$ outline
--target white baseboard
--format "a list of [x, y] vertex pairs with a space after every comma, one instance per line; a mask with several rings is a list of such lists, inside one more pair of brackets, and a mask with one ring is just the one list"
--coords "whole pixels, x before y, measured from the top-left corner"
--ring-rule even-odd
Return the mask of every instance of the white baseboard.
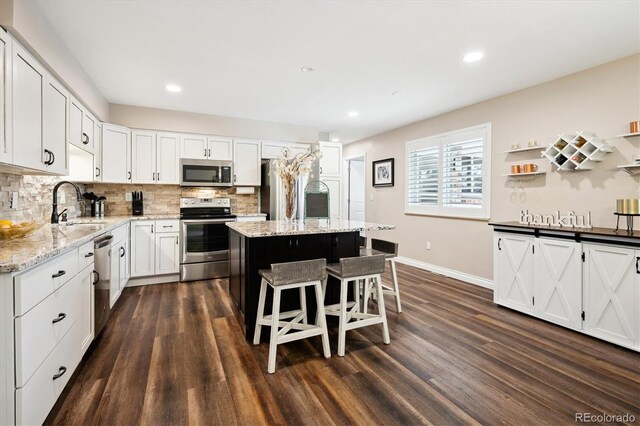
[[431, 264], [405, 257], [399, 256], [396, 259], [397, 262], [435, 273], [460, 280], [475, 285], [493, 290], [494, 285], [493, 281], [488, 279], [458, 271]]
[[180, 279], [180, 274], [168, 274], [166, 275], [152, 276], [144, 277], [140, 277], [130, 278], [125, 287], [131, 287], [147, 285], [178, 282]]

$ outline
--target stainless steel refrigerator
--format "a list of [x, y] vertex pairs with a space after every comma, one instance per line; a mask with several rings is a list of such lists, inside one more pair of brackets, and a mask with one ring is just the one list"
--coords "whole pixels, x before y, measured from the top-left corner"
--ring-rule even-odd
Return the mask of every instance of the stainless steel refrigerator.
[[[260, 200], [261, 212], [267, 214], [267, 220], [284, 220], [284, 210], [285, 198], [283, 185], [280, 178], [277, 173], [273, 160], [263, 160], [261, 166], [261, 177]], [[304, 189], [309, 181], [317, 179], [319, 167], [317, 161], [312, 162], [312, 174], [315, 178], [308, 175], [300, 176], [297, 182], [296, 188], [297, 194], [297, 207], [296, 216], [297, 220], [304, 220]]]

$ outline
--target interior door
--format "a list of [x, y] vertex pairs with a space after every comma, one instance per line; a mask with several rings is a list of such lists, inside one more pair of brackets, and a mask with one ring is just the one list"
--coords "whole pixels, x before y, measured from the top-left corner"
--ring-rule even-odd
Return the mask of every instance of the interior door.
[[156, 171], [157, 171], [156, 181], [159, 183], [168, 184], [179, 184], [179, 135], [171, 133], [159, 133], [157, 135], [156, 149], [157, 163]]
[[19, 45], [14, 42], [13, 49], [13, 88], [12, 118], [13, 146], [17, 148], [13, 152], [13, 164], [37, 170], [45, 170], [43, 146], [43, 109], [46, 74], [44, 68]]
[[534, 280], [533, 243], [534, 238], [530, 236], [523, 236], [511, 234], [494, 233], [494, 270], [495, 278], [494, 301], [498, 304], [529, 313], [533, 312], [533, 284]]
[[68, 175], [68, 153], [67, 149], [68, 127], [68, 110], [70, 101], [69, 94], [63, 86], [51, 77], [48, 77], [46, 81], [46, 90], [44, 96], [43, 121], [43, 141], [45, 152], [45, 163], [47, 170], [55, 174], [64, 175]]
[[131, 134], [130, 130], [126, 128], [105, 123], [103, 125], [102, 148], [102, 168], [103, 182], [108, 183], [131, 183]]
[[362, 160], [350, 160], [349, 165], [349, 220], [365, 221], [365, 162]]
[[133, 130], [131, 138], [132, 164], [132, 183], [156, 183], [156, 132]]
[[540, 317], [549, 321], [571, 328], [580, 329], [582, 324], [581, 319], [582, 302], [581, 297], [582, 280], [581, 243], [555, 239], [539, 238], [536, 242], [536, 252], [535, 260], [537, 264], [536, 268], [537, 272], [534, 307]]
[[640, 273], [638, 269], [640, 261], [640, 251], [629, 248], [590, 244], [584, 244], [585, 257], [584, 274], [584, 303], [585, 319], [584, 328], [590, 334], [621, 345], [640, 347]]
[[200, 135], [184, 134], [180, 136], [180, 158], [200, 159], [204, 159], [208, 158], [208, 152], [207, 137]]

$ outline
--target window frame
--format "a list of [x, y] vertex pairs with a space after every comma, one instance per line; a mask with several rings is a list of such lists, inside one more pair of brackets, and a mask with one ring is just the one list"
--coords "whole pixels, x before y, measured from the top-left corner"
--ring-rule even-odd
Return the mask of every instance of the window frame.
[[[405, 142], [405, 215], [419, 215], [486, 220], [490, 219], [491, 183], [491, 159], [492, 155], [491, 132], [491, 122], [477, 125]], [[472, 208], [443, 206], [443, 178], [445, 145], [458, 142], [464, 139], [464, 133], [484, 133], [482, 164], [482, 207], [477, 209]], [[417, 149], [429, 148], [438, 146], [438, 204], [433, 206], [418, 206], [409, 204], [409, 185], [410, 163], [409, 157], [411, 152]]]

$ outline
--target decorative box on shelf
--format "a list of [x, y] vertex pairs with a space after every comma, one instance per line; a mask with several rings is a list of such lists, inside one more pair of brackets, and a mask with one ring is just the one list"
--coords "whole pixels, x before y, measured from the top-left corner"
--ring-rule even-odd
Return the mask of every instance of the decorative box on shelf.
[[612, 152], [614, 148], [606, 143], [604, 139], [597, 137], [597, 135], [591, 132], [582, 131], [575, 134], [563, 134], [543, 152], [543, 156], [556, 166], [559, 171], [589, 170], [593, 169], [595, 162], [600, 162], [606, 154]]

